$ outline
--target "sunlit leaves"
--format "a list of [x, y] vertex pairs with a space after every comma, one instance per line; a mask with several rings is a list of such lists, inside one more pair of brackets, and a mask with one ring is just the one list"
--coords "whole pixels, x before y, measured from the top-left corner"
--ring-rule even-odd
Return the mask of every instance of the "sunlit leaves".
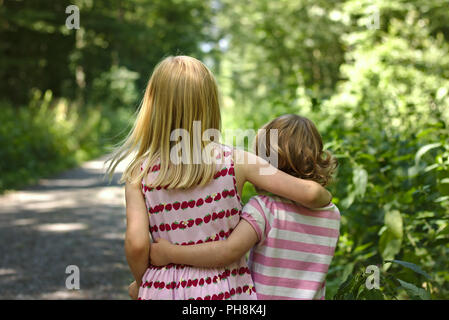
[[[400, 251], [402, 242], [403, 234], [403, 222], [402, 217], [399, 211], [396, 210], [386, 211], [384, 220], [385, 222], [385, 228], [382, 233], [379, 240], [379, 250], [382, 257], [385, 260], [393, 259]], [[388, 263], [385, 268], [389, 267]]]
[[368, 181], [368, 173], [363, 167], [357, 166], [354, 168], [353, 175], [353, 183], [355, 186], [355, 194], [358, 196], [363, 197], [365, 194]]
[[433, 144], [428, 144], [424, 146], [419, 149], [415, 156], [415, 165], [418, 166], [420, 161], [424, 154], [425, 154], [430, 150], [437, 148], [441, 146], [441, 143], [431, 143]]

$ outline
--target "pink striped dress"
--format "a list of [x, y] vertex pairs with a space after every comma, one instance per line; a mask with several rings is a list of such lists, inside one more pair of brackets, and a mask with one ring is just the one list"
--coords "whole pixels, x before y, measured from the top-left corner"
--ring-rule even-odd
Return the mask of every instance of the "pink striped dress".
[[[238, 223], [240, 219], [242, 204], [236, 189], [236, 183], [231, 148], [223, 146], [223, 161], [217, 165], [217, 172], [214, 178], [208, 185], [185, 190], [181, 189], [149, 188], [146, 183], [154, 178], [160, 167], [159, 163], [150, 168], [148, 174], [142, 181], [142, 187], [149, 216], [150, 224], [150, 232], [153, 239], [163, 238], [175, 244], [188, 245], [226, 239]], [[235, 299], [256, 300], [254, 285], [244, 256], [240, 261], [234, 263], [224, 268], [199, 268], [186, 265], [169, 265], [162, 267], [150, 266], [144, 274], [139, 292], [139, 299], [188, 300], [208, 300]]]
[[296, 205], [291, 201], [275, 196], [258, 195], [252, 198], [243, 209], [242, 218], [249, 222], [258, 234], [259, 242], [251, 251], [248, 263], [257, 292], [258, 299], [289, 299], [297, 300], [325, 299], [325, 280], [335, 249], [339, 235], [340, 219], [340, 214], [338, 209], [333, 203], [324, 208], [310, 209]]

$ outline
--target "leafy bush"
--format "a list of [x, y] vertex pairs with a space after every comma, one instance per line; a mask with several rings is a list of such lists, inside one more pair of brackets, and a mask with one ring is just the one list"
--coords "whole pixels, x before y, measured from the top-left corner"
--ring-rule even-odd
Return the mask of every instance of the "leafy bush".
[[125, 129], [131, 118], [131, 112], [123, 108], [115, 110], [105, 107], [86, 107], [81, 112], [79, 107], [62, 99], [54, 100], [51, 91], [47, 91], [43, 94], [36, 89], [28, 106], [21, 108], [15, 108], [4, 102], [1, 107], [0, 120], [1, 124], [0, 129], [0, 192], [5, 190], [18, 188], [34, 182], [39, 178], [53, 174], [67, 168], [72, 167], [95, 156], [99, 156], [126, 134]]
[[[362, 33], [365, 37], [381, 36], [382, 40], [366, 47], [366, 38], [349, 35], [346, 40], [353, 49], [349, 54], [348, 61], [353, 61], [342, 66], [343, 76], [349, 79], [341, 83], [336, 94], [330, 100], [323, 102], [319, 117], [325, 121], [317, 120], [330, 148], [338, 155], [341, 165], [337, 183], [334, 189], [335, 199], [344, 215], [342, 222], [342, 235], [330, 280], [345, 279], [353, 270], [356, 263], [375, 264], [398, 257], [402, 260], [415, 263], [434, 276], [436, 286], [432, 288], [431, 295], [437, 298], [449, 297], [447, 266], [449, 238], [448, 234], [449, 202], [448, 184], [449, 166], [449, 97], [445, 88], [449, 88], [449, 46], [441, 37], [431, 38], [425, 26], [428, 21], [412, 10], [404, 11], [405, 21], [391, 20], [388, 32]], [[414, 274], [385, 263], [383, 271], [397, 272], [403, 281], [413, 282]], [[417, 284], [420, 289], [427, 284], [423, 282]]]
[[[309, 117], [316, 123], [326, 145], [338, 158], [340, 165], [335, 184], [331, 188], [334, 199], [342, 214], [341, 236], [327, 279], [327, 298], [374, 299], [381, 298], [379, 294], [364, 292], [361, 285], [366, 278], [364, 271], [368, 265], [381, 265], [381, 292], [383, 298], [413, 299], [420, 298], [449, 299], [447, 263], [449, 256], [449, 118], [449, 33], [442, 26], [441, 15], [445, 14], [439, 1], [376, 1], [380, 22], [379, 29], [368, 29], [365, 24], [369, 18], [372, 1], [346, 0], [328, 10], [336, 10], [341, 22], [334, 30], [346, 30], [337, 40], [330, 38], [319, 39], [312, 37], [314, 41], [345, 48], [344, 62], [340, 65], [339, 82], [325, 91], [313, 91], [314, 86], [298, 80], [293, 98], [280, 96], [281, 89], [275, 86], [252, 92], [224, 83], [239, 93], [233, 93], [228, 117], [233, 117], [238, 125], [257, 127], [282, 113], [296, 113]], [[251, 61], [259, 61], [271, 53], [259, 54], [254, 46], [260, 45], [248, 38], [246, 45], [255, 57], [246, 57], [238, 62], [260, 78], [255, 84], [272, 81], [275, 77], [251, 68]], [[271, 67], [275, 75], [276, 65], [300, 55], [306, 50], [299, 42], [296, 51], [264, 62], [264, 70]], [[287, 13], [278, 12], [284, 39], [302, 34], [282, 16]], [[414, 271], [398, 263], [384, 263], [395, 259], [414, 264], [431, 276], [432, 281], [425, 277], [417, 277]], [[293, 64], [290, 75], [297, 73], [298, 77], [311, 78]], [[258, 26], [259, 20], [250, 16], [247, 22], [251, 27]], [[319, 10], [303, 5], [302, 14]], [[249, 198], [253, 191], [246, 186], [244, 198]], [[229, 53], [231, 62], [240, 47]], [[319, 3], [320, 10], [325, 13], [328, 5]], [[279, 81], [279, 85], [291, 93], [291, 88]], [[239, 78], [231, 83], [241, 84], [246, 78]]]
[[123, 67], [112, 66], [110, 70], [101, 74], [101, 75], [94, 79], [93, 84], [93, 89], [91, 95], [91, 101], [114, 108], [120, 108], [120, 107], [136, 105], [140, 96], [137, 91], [136, 86], [136, 81], [139, 77], [137, 73], [129, 70]]
[[[413, 271], [416, 277], [425, 280], [427, 289], [419, 288], [415, 284], [404, 281], [398, 278], [393, 274], [383, 271], [381, 272], [379, 266], [370, 266], [367, 268], [354, 271], [339, 288], [333, 299], [336, 300], [376, 300], [395, 299], [404, 298], [422, 300], [429, 300], [431, 297], [431, 276], [425, 272], [418, 266], [412, 263], [398, 260], [389, 260], [385, 263], [394, 263], [400, 266], [405, 270]], [[397, 296], [398, 289], [402, 289], [402, 297]]]

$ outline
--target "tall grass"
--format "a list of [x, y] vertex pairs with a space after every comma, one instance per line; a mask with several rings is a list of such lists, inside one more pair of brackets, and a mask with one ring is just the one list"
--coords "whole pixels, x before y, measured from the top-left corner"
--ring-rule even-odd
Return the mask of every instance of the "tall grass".
[[101, 104], [82, 106], [64, 99], [53, 99], [51, 91], [41, 92], [37, 90], [32, 93], [32, 98], [27, 106], [15, 107], [6, 102], [0, 102], [0, 193], [35, 183], [40, 178], [52, 175], [62, 170], [76, 166], [82, 162], [93, 158], [106, 152], [125, 135], [134, 110], [123, 108], [114, 108]]

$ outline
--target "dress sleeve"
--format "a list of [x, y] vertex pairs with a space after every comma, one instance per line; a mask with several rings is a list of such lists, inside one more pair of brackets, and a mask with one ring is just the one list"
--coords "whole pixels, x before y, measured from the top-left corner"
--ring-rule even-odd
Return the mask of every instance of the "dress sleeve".
[[257, 234], [258, 238], [258, 244], [262, 244], [265, 240], [269, 231], [270, 227], [268, 224], [266, 214], [261, 204], [258, 200], [258, 196], [257, 196], [250, 199], [249, 201], [244, 207], [242, 211], [241, 218], [247, 221], [253, 227]]

